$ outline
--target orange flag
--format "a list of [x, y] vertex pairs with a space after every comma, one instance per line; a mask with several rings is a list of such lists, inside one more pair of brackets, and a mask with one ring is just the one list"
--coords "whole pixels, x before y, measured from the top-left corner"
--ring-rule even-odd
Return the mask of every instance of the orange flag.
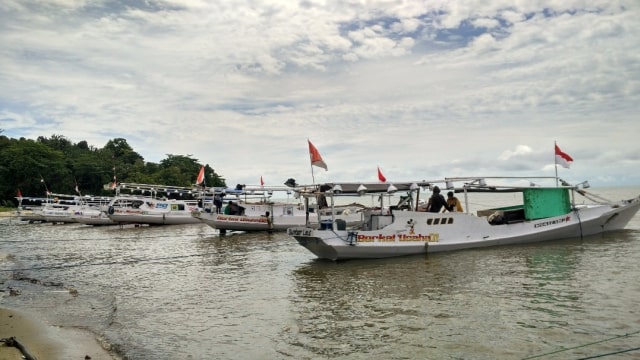
[[382, 173], [378, 165], [378, 179], [382, 182], [386, 182], [386, 178]]
[[197, 177], [196, 181], [196, 185], [199, 185], [203, 183], [204, 179], [204, 175], [205, 167], [203, 166], [201, 166], [201, 168]]
[[323, 160], [319, 152], [315, 146], [308, 140], [309, 151], [310, 155], [311, 164], [312, 166], [316, 166], [328, 170], [328, 168], [326, 164]]

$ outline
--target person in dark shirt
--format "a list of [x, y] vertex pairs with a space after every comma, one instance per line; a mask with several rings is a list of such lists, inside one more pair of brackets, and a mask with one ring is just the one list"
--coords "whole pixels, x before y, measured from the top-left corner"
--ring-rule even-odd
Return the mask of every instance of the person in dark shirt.
[[221, 194], [216, 194], [215, 193], [213, 202], [214, 204], [216, 213], [222, 213], [223, 197]]
[[440, 192], [439, 186], [435, 186], [432, 191], [432, 195], [429, 199], [426, 207], [428, 212], [440, 213], [443, 208], [450, 210], [444, 197]]

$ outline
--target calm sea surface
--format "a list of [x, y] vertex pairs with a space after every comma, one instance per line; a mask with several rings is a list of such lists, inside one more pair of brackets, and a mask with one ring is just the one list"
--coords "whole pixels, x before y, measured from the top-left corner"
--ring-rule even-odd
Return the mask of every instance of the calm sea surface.
[[[87, 328], [103, 338], [125, 359], [545, 359], [580, 359], [621, 352], [610, 359], [640, 359], [640, 243], [640, 214], [622, 231], [594, 237], [570, 239], [550, 244], [501, 247], [394, 259], [338, 262], [320, 261], [285, 234], [238, 234], [221, 236], [205, 225], [127, 228], [68, 225], [2, 223], [0, 227], [0, 306], [32, 311], [53, 325]], [[615, 201], [640, 195], [640, 187], [593, 191]], [[20, 294], [9, 297], [9, 288]]]

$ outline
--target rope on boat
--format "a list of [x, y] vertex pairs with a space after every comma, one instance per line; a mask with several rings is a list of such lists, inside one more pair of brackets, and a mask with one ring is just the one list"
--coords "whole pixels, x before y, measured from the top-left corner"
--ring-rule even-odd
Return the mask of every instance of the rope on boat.
[[576, 208], [574, 208], [574, 211], [578, 219], [579, 226], [580, 230], [580, 239], [583, 240], [583, 233], [582, 224], [579, 212], [580, 211]]
[[354, 246], [357, 244], [357, 236], [358, 232], [356, 231], [349, 231], [348, 230], [346, 239], [345, 239], [337, 233], [336, 232], [335, 230], [331, 229], [331, 232], [338, 238], [349, 245]]
[[23, 345], [14, 337], [10, 337], [8, 338], [4, 338], [0, 339], [0, 342], [3, 342], [6, 346], [13, 347], [17, 348], [22, 354], [23, 358], [27, 360], [37, 360], [35, 356], [31, 355]]
[[[593, 345], [630, 336], [635, 335], [640, 333], [640, 331], [635, 331], [637, 332], [628, 333], [621, 335], [614, 336], [610, 338], [605, 339], [568, 348], [562, 348], [558, 350], [546, 353], [535, 355], [521, 359], [522, 360], [528, 360], [538, 358], [563, 352]], [[624, 350], [604, 354], [578, 359], [579, 360], [583, 360], [606, 356], [610, 355], [638, 350], [640, 350], [640, 348], [633, 348]]]
[[613, 204], [614, 202], [603, 197], [595, 194], [593, 193], [588, 193], [587, 191], [583, 190], [577, 190], [576, 192], [583, 196], [584, 197], [596, 203], [601, 204]]

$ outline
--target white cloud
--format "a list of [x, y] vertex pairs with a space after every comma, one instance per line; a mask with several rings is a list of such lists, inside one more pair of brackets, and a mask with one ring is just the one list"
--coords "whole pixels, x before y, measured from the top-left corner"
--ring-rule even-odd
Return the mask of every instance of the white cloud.
[[374, 1], [234, 2], [176, 1], [131, 3], [125, 6], [115, 2], [8, 0], [0, 3], [0, 127], [8, 137], [65, 135], [75, 142], [85, 140], [98, 148], [114, 137], [123, 137], [149, 161], [157, 162], [169, 154], [190, 154], [213, 167], [231, 182], [249, 183], [263, 176], [277, 184], [293, 176], [301, 182], [311, 181], [305, 140], [310, 137], [329, 165], [330, 171], [316, 174], [316, 180], [375, 180], [375, 165], [382, 165], [388, 178], [412, 179], [474, 174], [553, 175], [551, 154], [554, 139], [576, 159], [568, 175], [580, 180], [597, 178], [604, 183], [638, 183], [637, 106], [640, 100], [640, 40], [639, 5], [631, 0], [613, 4], [608, 1], [472, 2], [462, 3]]
[[500, 160], [507, 161], [514, 157], [522, 156], [531, 154], [533, 152], [531, 148], [529, 146], [525, 145], [520, 145], [516, 146], [515, 150], [506, 150], [498, 157]]

